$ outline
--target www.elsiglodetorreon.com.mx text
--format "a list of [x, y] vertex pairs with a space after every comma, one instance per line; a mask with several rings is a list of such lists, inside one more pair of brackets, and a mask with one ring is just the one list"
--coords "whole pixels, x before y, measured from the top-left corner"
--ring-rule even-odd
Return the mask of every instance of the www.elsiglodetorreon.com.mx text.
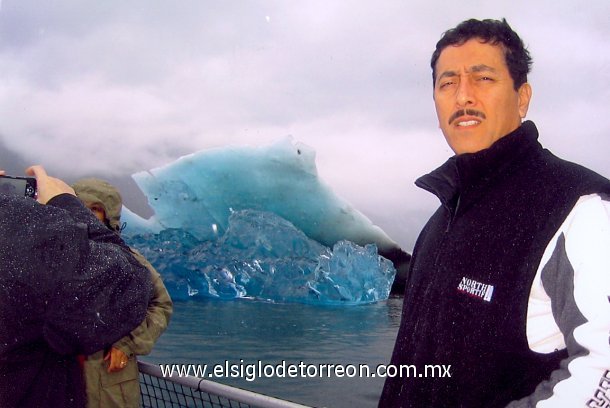
[[276, 364], [270, 364], [259, 361], [255, 363], [245, 363], [243, 359], [238, 362], [225, 361], [221, 364], [159, 364], [163, 377], [183, 377], [192, 376], [200, 378], [216, 379], [229, 378], [243, 378], [250, 382], [260, 378], [329, 378], [333, 377], [340, 378], [372, 378], [379, 377], [424, 378], [451, 378], [451, 365], [427, 365], [420, 367], [413, 365], [388, 365], [380, 364], [372, 368], [367, 364], [308, 364], [301, 361], [297, 363], [289, 363], [284, 360]]

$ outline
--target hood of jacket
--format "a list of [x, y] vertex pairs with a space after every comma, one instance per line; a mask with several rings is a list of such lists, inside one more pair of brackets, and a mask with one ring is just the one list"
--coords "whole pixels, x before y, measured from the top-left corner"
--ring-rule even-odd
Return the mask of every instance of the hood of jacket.
[[86, 178], [78, 181], [72, 185], [78, 198], [86, 205], [98, 204], [104, 208], [106, 221], [110, 228], [116, 231], [120, 231], [120, 220], [122, 205], [122, 199], [118, 190], [111, 184], [103, 180], [95, 178]]

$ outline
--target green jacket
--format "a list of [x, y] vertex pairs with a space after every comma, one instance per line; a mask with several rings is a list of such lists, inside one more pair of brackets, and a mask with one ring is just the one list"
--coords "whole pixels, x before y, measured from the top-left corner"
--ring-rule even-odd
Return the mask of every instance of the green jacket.
[[[128, 363], [123, 369], [111, 373], [107, 372], [108, 362], [104, 360], [104, 355], [109, 350], [101, 350], [87, 357], [84, 363], [84, 370], [89, 408], [130, 407], [139, 407], [140, 398], [139, 377], [136, 356], [149, 354], [155, 342], [167, 327], [173, 310], [173, 304], [159, 274], [154, 268], [139, 252], [131, 248], [132, 253], [137, 260], [150, 271], [153, 288], [153, 295], [149, 303], [145, 320], [128, 335], [114, 343], [113, 347], [119, 349], [129, 357]], [[77, 195], [86, 206], [90, 208], [95, 205], [104, 209], [104, 222], [108, 228], [119, 233], [121, 229], [120, 220], [122, 205], [122, 199], [117, 189], [106, 181], [94, 178], [86, 178], [78, 181], [72, 185]]]

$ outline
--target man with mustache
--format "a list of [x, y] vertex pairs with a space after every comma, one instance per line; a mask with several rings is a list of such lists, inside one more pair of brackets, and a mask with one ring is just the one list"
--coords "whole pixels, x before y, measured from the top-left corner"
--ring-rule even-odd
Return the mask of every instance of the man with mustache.
[[[391, 362], [398, 375], [387, 378], [379, 404], [383, 407], [554, 407], [609, 406], [610, 388], [610, 250], [610, 181], [581, 166], [559, 159], [539, 144], [537, 127], [530, 121], [524, 121], [532, 95], [527, 79], [532, 60], [521, 39], [504, 20], [467, 20], [445, 33], [437, 44], [431, 63], [436, 111], [442, 133], [455, 155], [439, 168], [417, 180], [415, 184], [438, 196], [442, 204], [425, 226], [416, 243], [406, 285], [402, 319]], [[411, 366], [410, 371], [401, 371], [399, 366]]]

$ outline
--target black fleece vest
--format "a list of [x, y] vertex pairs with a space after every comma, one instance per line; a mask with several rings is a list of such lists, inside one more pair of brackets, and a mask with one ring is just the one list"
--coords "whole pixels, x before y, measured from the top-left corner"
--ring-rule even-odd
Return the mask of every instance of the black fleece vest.
[[[543, 355], [529, 350], [526, 334], [526, 316], [530, 289], [544, 250], [580, 196], [610, 190], [608, 180], [580, 166], [559, 159], [540, 146], [535, 125], [526, 121], [522, 126], [483, 151], [455, 156], [435, 171], [417, 180], [416, 185], [437, 194], [442, 204], [426, 225], [417, 241], [406, 285], [402, 319], [391, 363], [395, 365], [414, 365], [417, 369], [417, 378], [387, 378], [380, 402], [382, 407], [502, 407], [533, 392], [537, 384], [545, 380], [567, 355], [565, 350]], [[425, 372], [426, 366], [444, 366]]]

